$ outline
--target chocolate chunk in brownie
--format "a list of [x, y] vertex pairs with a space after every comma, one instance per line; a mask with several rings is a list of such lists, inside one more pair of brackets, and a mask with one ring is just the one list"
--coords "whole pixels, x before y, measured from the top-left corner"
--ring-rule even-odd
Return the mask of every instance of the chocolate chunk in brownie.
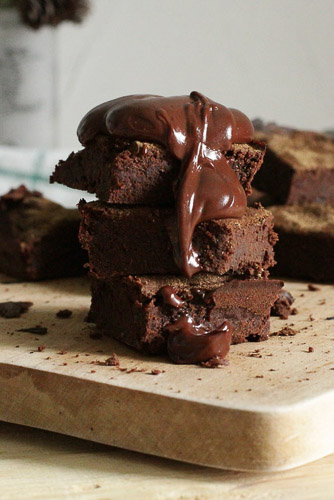
[[[115, 207], [102, 202], [79, 203], [82, 220], [79, 237], [84, 248], [88, 250], [90, 271], [102, 278], [108, 278], [115, 272], [125, 275], [130, 274], [179, 274], [180, 270], [174, 262], [173, 249], [177, 244], [176, 226], [173, 209], [168, 208], [138, 207]], [[262, 207], [257, 208], [247, 208], [245, 215], [238, 219], [221, 219], [199, 223], [194, 232], [193, 244], [199, 254], [199, 260], [203, 271], [216, 273], [222, 275], [228, 272], [258, 277], [267, 275], [267, 268], [275, 264], [273, 248], [277, 238], [272, 228], [272, 215]]]
[[271, 315], [280, 317], [282, 319], [287, 319], [292, 312], [292, 310], [291, 306], [295, 300], [291, 293], [286, 290], [281, 290], [281, 291], [271, 310]]
[[[183, 315], [189, 315], [195, 322], [211, 329], [219, 328], [224, 320], [228, 320], [232, 329], [232, 343], [238, 343], [250, 340], [263, 340], [268, 338], [270, 309], [277, 298], [283, 283], [277, 280], [252, 279], [246, 280], [227, 278], [201, 272], [190, 279], [173, 276], [124, 276], [116, 275], [108, 280], [98, 279], [92, 276], [92, 294], [91, 317], [101, 331], [137, 349], [152, 353], [165, 352], [167, 347], [167, 327]], [[173, 294], [178, 300], [166, 300], [165, 287], [171, 287]]]
[[[169, 154], [166, 148], [156, 144], [125, 140], [115, 140], [108, 136], [99, 135], [88, 143], [84, 149], [76, 153], [72, 153], [66, 161], [60, 161], [50, 179], [51, 183], [57, 182], [73, 188], [84, 190], [96, 194], [100, 200], [111, 203], [123, 204], [168, 205], [174, 204], [173, 187], [178, 178], [181, 162]], [[262, 164], [265, 151], [265, 147], [263, 143], [254, 142], [250, 144], [234, 144], [232, 150], [225, 152], [228, 163], [237, 175], [246, 193], [251, 194], [251, 183], [255, 174]]]
[[327, 135], [308, 131], [300, 131], [276, 126], [272, 124], [256, 131], [256, 138], [267, 143], [267, 152], [261, 169], [254, 178], [254, 187], [271, 195], [274, 200], [274, 204], [299, 204], [316, 202], [321, 203], [325, 202], [334, 203], [334, 139]]
[[78, 241], [78, 235], [80, 216], [77, 210], [66, 209], [56, 203], [46, 199], [38, 192], [31, 192], [24, 186], [20, 186], [0, 198], [0, 272], [25, 280], [35, 280], [68, 276], [83, 274], [83, 265], [87, 258]]
[[303, 206], [272, 206], [269, 211], [273, 212], [275, 229], [280, 237], [275, 248], [275, 257], [278, 264], [273, 268], [272, 273], [277, 275], [308, 279], [321, 282], [329, 282], [334, 281], [334, 206], [323, 204], [310, 204]]

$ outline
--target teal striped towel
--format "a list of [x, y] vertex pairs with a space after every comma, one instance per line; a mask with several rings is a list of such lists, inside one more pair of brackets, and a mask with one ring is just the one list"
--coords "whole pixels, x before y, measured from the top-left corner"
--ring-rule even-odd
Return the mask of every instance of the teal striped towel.
[[63, 150], [50, 150], [30, 149], [7, 146], [0, 146], [0, 195], [5, 194], [9, 189], [14, 188], [21, 184], [25, 184], [30, 189], [41, 191], [44, 196], [57, 202], [67, 207], [74, 207], [78, 202], [80, 198], [85, 198], [88, 202], [95, 197], [84, 192], [68, 188], [58, 184], [49, 184], [49, 178], [59, 160], [67, 158], [69, 151]]

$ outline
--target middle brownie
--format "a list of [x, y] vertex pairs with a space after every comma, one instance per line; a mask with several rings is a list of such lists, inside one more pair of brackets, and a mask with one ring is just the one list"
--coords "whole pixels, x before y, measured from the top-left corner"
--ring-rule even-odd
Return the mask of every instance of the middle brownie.
[[[99, 278], [107, 279], [115, 273], [126, 275], [133, 274], [139, 275], [156, 274], [181, 274], [173, 259], [173, 245], [177, 244], [176, 226], [173, 209], [167, 208], [154, 208], [145, 206], [120, 207], [101, 202], [87, 203], [81, 200], [79, 207], [82, 219], [79, 235], [82, 246], [88, 251], [90, 271]], [[249, 277], [266, 277], [268, 273], [267, 269], [275, 264], [273, 247], [278, 237], [273, 230], [272, 214], [260, 206], [255, 208], [248, 208], [244, 216], [237, 219], [229, 219], [213, 220], [201, 223], [195, 229], [193, 243], [199, 254], [200, 263], [203, 271], [223, 275], [227, 273]]]

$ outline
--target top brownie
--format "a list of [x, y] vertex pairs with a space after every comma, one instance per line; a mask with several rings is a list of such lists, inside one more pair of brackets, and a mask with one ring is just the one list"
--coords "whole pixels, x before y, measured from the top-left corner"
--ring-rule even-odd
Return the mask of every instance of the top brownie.
[[[60, 161], [50, 179], [51, 183], [57, 182], [73, 188], [87, 191], [96, 195], [102, 201], [118, 204], [173, 205], [175, 200], [173, 188], [178, 178], [181, 162], [170, 154], [166, 148], [154, 143], [117, 139], [107, 135], [98, 135], [87, 143], [84, 149], [70, 155], [66, 161]], [[253, 142], [249, 144], [234, 144], [231, 149], [224, 153], [229, 165], [237, 175], [247, 195], [251, 194], [251, 183], [254, 176], [261, 166], [265, 151], [265, 145], [260, 142]]]
[[310, 203], [334, 203], [334, 139], [324, 134], [308, 131], [300, 131], [289, 128], [278, 127], [274, 124], [264, 125], [255, 121], [256, 138], [267, 143], [267, 152], [261, 169], [254, 179], [254, 187], [269, 194], [275, 203], [288, 205]]

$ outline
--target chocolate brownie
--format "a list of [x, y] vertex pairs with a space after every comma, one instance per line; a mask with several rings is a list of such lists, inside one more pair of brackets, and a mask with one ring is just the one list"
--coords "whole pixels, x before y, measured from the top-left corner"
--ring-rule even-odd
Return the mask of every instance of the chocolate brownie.
[[[201, 273], [190, 279], [172, 276], [115, 276], [108, 280], [102, 280], [92, 277], [92, 299], [90, 319], [95, 322], [100, 330], [136, 349], [154, 353], [166, 351], [167, 330], [181, 315], [188, 315], [197, 323], [205, 326], [209, 325], [210, 329], [219, 328], [223, 320], [228, 320], [232, 330], [232, 343], [239, 343], [248, 340], [264, 340], [268, 338], [270, 309], [279, 295], [283, 282], [276, 280], [242, 280]], [[172, 288], [174, 295], [174, 301], [166, 299], [164, 287]]]
[[[169, 205], [174, 204], [173, 187], [178, 177], [181, 163], [169, 153], [165, 147], [152, 143], [115, 139], [109, 136], [98, 135], [86, 145], [84, 149], [76, 153], [72, 153], [66, 161], [60, 161], [50, 179], [51, 183], [57, 182], [72, 188], [80, 189], [96, 194], [100, 200], [111, 203], [120, 204]], [[250, 144], [234, 144], [231, 150], [224, 152], [228, 163], [237, 175], [246, 193], [251, 194], [251, 183], [255, 174], [262, 164], [265, 151], [265, 147], [263, 143], [254, 142]]]
[[275, 255], [277, 263], [272, 272], [277, 275], [309, 279], [322, 282], [334, 282], [334, 206], [323, 204], [310, 204], [302, 206], [272, 206], [269, 211], [273, 212], [275, 229], [280, 237], [275, 248]]
[[[172, 208], [137, 207], [117, 207], [101, 202], [87, 203], [81, 200], [79, 207], [82, 218], [79, 236], [82, 246], [88, 251], [90, 271], [101, 278], [108, 278], [115, 272], [125, 275], [130, 274], [180, 274], [180, 270], [173, 260], [173, 246], [177, 245], [176, 225]], [[253, 276], [259, 277], [268, 275], [267, 269], [275, 264], [273, 248], [277, 238], [272, 228], [272, 215], [262, 207], [247, 209], [245, 215], [238, 219], [228, 219], [212, 220], [200, 223], [195, 230], [193, 240], [194, 247], [198, 253], [201, 267], [204, 271], [222, 275], [229, 272], [237, 274], [242, 274], [246, 277]]]
[[42, 197], [41, 193], [35, 191], [31, 192], [24, 186], [20, 186], [0, 198], [0, 272], [25, 280], [35, 280], [77, 275], [83, 273], [83, 266], [87, 258], [86, 254], [80, 247], [78, 240], [78, 233], [80, 221], [80, 216], [77, 210], [65, 209], [60, 205]]
[[274, 204], [288, 204], [288, 205], [318, 202], [334, 203], [334, 139], [324, 134], [308, 131], [300, 131], [276, 126], [272, 124], [257, 130], [255, 137], [267, 143], [267, 152], [261, 169], [254, 178], [254, 187], [271, 195], [274, 200]]

